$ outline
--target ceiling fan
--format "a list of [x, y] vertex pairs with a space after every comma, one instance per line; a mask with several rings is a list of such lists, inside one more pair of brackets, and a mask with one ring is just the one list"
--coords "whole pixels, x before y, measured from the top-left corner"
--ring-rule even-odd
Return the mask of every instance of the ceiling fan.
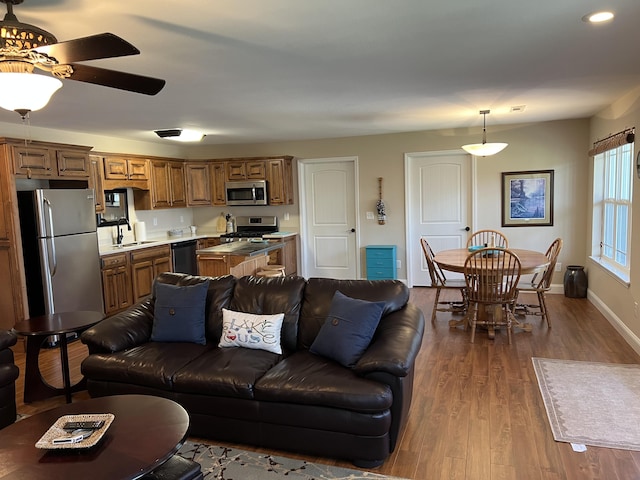
[[[52, 77], [33, 74], [34, 68], [50, 73], [56, 79], [69, 79], [149, 95], [156, 95], [164, 86], [166, 80], [74, 63], [80, 61], [135, 55], [141, 53], [138, 49], [123, 39], [111, 33], [104, 33], [62, 42], [58, 42], [54, 35], [38, 27], [20, 22], [13, 12], [13, 6], [20, 4], [25, 0], [0, 0], [7, 8], [7, 12], [0, 24], [0, 73], [10, 73], [31, 74], [35, 77], [43, 77], [52, 81]], [[35, 108], [8, 108], [23, 115]], [[61, 86], [61, 82], [56, 81], [56, 86], [41, 107], [45, 106], [51, 95]], [[22, 75], [22, 79], [31, 77]], [[6, 108], [0, 100], [0, 106]]]

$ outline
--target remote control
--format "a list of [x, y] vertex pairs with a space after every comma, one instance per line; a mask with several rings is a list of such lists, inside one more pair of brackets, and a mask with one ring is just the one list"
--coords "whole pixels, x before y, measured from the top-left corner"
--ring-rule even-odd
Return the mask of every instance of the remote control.
[[64, 430], [89, 429], [93, 430], [101, 428], [104, 424], [104, 420], [100, 420], [96, 421], [82, 421], [66, 422], [63, 427]]

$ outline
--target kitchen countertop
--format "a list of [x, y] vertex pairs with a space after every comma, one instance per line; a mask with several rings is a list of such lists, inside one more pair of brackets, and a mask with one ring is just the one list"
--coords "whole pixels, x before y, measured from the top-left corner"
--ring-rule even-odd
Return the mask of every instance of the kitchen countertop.
[[262, 241], [258, 242], [243, 241], [239, 242], [226, 243], [219, 245], [195, 251], [199, 255], [214, 254], [221, 255], [254, 256], [264, 254], [276, 249], [282, 248], [283, 244], [276, 242]]

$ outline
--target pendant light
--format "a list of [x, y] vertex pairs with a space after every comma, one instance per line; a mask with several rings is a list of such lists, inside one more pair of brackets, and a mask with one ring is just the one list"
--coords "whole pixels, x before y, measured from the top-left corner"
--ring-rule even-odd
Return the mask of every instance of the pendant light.
[[506, 143], [487, 143], [486, 138], [486, 115], [490, 113], [490, 110], [480, 110], [479, 114], [483, 115], [483, 134], [482, 143], [462, 145], [462, 148], [469, 153], [475, 156], [490, 156], [498, 153], [509, 145]]

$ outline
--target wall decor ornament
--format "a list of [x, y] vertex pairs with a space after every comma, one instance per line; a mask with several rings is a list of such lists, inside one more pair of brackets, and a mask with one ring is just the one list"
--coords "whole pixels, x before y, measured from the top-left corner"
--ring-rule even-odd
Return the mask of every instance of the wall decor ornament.
[[382, 177], [378, 177], [379, 194], [379, 198], [377, 202], [376, 206], [378, 217], [378, 224], [383, 225], [386, 223], [386, 217], [385, 206], [384, 202], [382, 198], [382, 187], [383, 179]]
[[554, 170], [537, 170], [539, 171], [502, 172], [502, 227], [517, 226], [553, 226], [553, 216]]

